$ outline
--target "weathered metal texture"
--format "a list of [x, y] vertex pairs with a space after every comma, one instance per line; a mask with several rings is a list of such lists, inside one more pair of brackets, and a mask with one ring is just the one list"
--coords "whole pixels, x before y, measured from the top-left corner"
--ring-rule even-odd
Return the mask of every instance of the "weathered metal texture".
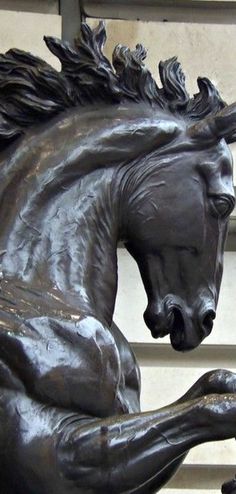
[[6, 494], [153, 494], [172, 477], [190, 448], [207, 441], [227, 439], [236, 435], [236, 375], [226, 370], [211, 371], [204, 375], [178, 400], [162, 409], [144, 413], [140, 409], [140, 372], [134, 353], [124, 336], [112, 321], [117, 287], [117, 244], [120, 239], [138, 264], [147, 297], [144, 319], [154, 339], [169, 335], [172, 348], [180, 353], [196, 348], [212, 331], [222, 275], [222, 259], [229, 218], [235, 204], [232, 176], [232, 158], [227, 144], [236, 140], [236, 103], [226, 106], [212, 83], [206, 78], [198, 78], [199, 93], [192, 98], [187, 93], [184, 76], [176, 57], [159, 64], [162, 87], [158, 87], [144, 63], [146, 50], [139, 44], [133, 52], [119, 44], [113, 53], [113, 66], [101, 51], [107, 37], [102, 22], [94, 31], [82, 23], [80, 37], [73, 46], [58, 39], [45, 37], [46, 44], [63, 65], [60, 73], [33, 55], [14, 49], [0, 57], [0, 143], [1, 147], [0, 214], [0, 461], [0, 491]]

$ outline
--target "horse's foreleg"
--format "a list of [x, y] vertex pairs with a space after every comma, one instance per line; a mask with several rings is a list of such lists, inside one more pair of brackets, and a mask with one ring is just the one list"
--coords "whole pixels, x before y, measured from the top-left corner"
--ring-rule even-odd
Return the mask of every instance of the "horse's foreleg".
[[[233, 372], [223, 369], [215, 369], [217, 370], [210, 371], [201, 376], [185, 394], [172, 405], [179, 404], [209, 394], [216, 393], [220, 394], [236, 392], [236, 376]], [[148, 494], [154, 493], [169, 481], [169, 480], [175, 473], [184, 460], [188, 452], [188, 450], [171, 463], [149, 481], [133, 492], [136, 494]]]
[[78, 486], [93, 490], [97, 493], [104, 492], [114, 493], [137, 492], [145, 492], [141, 490], [141, 486], [147, 483], [146, 493], [153, 492], [149, 487], [152, 479], [189, 449], [201, 443], [213, 440], [227, 439], [236, 435], [236, 395], [210, 395], [185, 403], [163, 408], [159, 411], [110, 418], [102, 420], [95, 420], [84, 426], [76, 428], [74, 424], [63, 432], [57, 449], [59, 463], [65, 477], [75, 481]]
[[[223, 369], [215, 369], [217, 370], [210, 371], [201, 376], [194, 384], [181, 398], [176, 401], [173, 405], [183, 403], [190, 400], [202, 397], [204, 395], [216, 393], [220, 394], [236, 392], [236, 376], [233, 372]], [[185, 453], [181, 455], [167, 466], [159, 473], [147, 482], [137, 489], [134, 490], [132, 494], [148, 494], [155, 493], [172, 478], [184, 460], [188, 452], [187, 450]]]

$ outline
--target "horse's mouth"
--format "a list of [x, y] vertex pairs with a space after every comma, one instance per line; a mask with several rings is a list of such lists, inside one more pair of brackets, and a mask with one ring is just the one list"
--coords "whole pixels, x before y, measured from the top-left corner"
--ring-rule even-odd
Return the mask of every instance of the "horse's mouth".
[[155, 339], [164, 337], [170, 334], [170, 339], [172, 347], [176, 350], [181, 351], [184, 347], [184, 342], [185, 322], [182, 313], [179, 309], [175, 308], [171, 312], [171, 316], [166, 319], [166, 324], [161, 327], [157, 324], [153, 325], [154, 326], [149, 325], [150, 330], [153, 338]]
[[170, 334], [170, 333], [169, 329], [163, 330], [158, 329], [160, 328], [156, 329], [158, 328], [153, 328], [149, 331], [151, 331], [151, 334], [154, 339], [161, 338], [162, 338]]
[[170, 340], [172, 345], [174, 349], [178, 350], [178, 348], [183, 346], [184, 342], [184, 335], [185, 323], [183, 315], [181, 310], [177, 308], [173, 308], [169, 313], [164, 325], [161, 327], [157, 324], [152, 327], [149, 326], [151, 331], [152, 337], [156, 339], [166, 337], [164, 336], [170, 335]]
[[178, 304], [170, 304], [168, 310], [164, 314], [147, 311], [144, 314], [145, 321], [151, 332], [153, 339], [162, 338], [170, 334], [170, 341], [174, 350], [183, 352], [192, 350], [198, 346], [202, 341], [206, 337], [210, 334], [213, 326], [213, 321], [215, 317], [215, 311], [211, 305], [206, 306], [196, 313], [192, 311], [191, 312]]
[[196, 347], [194, 346], [188, 347], [186, 348], [185, 340], [183, 331], [178, 331], [177, 329], [173, 329], [170, 333], [170, 341], [172, 346], [174, 350], [179, 351], [186, 351], [191, 350]]
[[170, 341], [173, 348], [178, 351], [184, 351], [185, 349], [185, 334], [186, 322], [184, 319], [182, 311], [178, 308], [174, 307], [172, 314], [172, 322], [170, 332]]
[[151, 334], [154, 339], [162, 338], [168, 335], [170, 335], [170, 341], [172, 346], [174, 350], [179, 351], [186, 351], [191, 350], [196, 347], [194, 346], [189, 346], [189, 344], [186, 348], [186, 344], [184, 336], [184, 332], [182, 328], [181, 327], [179, 328], [175, 327], [174, 329], [168, 330], [164, 330], [160, 331], [159, 329], [155, 328], [151, 329]]

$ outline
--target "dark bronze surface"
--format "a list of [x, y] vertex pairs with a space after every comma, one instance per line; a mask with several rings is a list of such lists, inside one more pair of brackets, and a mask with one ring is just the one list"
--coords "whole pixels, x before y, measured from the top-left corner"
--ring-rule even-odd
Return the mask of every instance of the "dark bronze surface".
[[190, 448], [205, 441], [225, 439], [236, 436], [236, 376], [227, 370], [208, 372], [178, 401], [160, 410], [140, 413], [140, 370], [128, 342], [112, 321], [117, 285], [117, 243], [121, 239], [138, 264], [148, 299], [144, 320], [155, 338], [169, 334], [173, 349], [183, 352], [197, 347], [212, 330], [221, 282], [223, 251], [229, 215], [233, 208], [232, 159], [227, 143], [236, 139], [236, 104], [226, 106], [209, 80], [199, 79], [199, 94], [191, 99], [186, 91], [182, 72], [175, 58], [159, 64], [163, 87], [159, 88], [143, 64], [146, 52], [140, 44], [133, 53], [121, 45], [115, 49], [112, 66], [102, 53], [105, 34], [103, 25], [92, 31], [84, 24], [81, 38], [74, 47], [53, 38], [46, 38], [47, 45], [62, 61], [62, 73], [57, 72], [40, 59], [15, 49], [0, 57], [0, 142], [1, 146], [0, 223], [1, 290], [0, 295], [0, 466], [0, 492], [6, 494], [146, 494], [156, 492], [175, 472]]
[[236, 492], [236, 475], [234, 478], [230, 480], [225, 482], [222, 486], [221, 492], [223, 493], [221, 494], [235, 494]]

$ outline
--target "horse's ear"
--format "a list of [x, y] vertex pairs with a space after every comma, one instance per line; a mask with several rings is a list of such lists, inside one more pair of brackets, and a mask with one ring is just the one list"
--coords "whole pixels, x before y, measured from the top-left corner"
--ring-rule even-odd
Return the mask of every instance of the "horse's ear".
[[227, 106], [220, 111], [214, 115], [211, 115], [205, 118], [201, 121], [191, 126], [188, 132], [190, 136], [194, 139], [203, 141], [206, 140], [213, 143], [223, 138], [225, 139], [227, 143], [236, 142], [236, 103], [234, 103], [228, 106]]

